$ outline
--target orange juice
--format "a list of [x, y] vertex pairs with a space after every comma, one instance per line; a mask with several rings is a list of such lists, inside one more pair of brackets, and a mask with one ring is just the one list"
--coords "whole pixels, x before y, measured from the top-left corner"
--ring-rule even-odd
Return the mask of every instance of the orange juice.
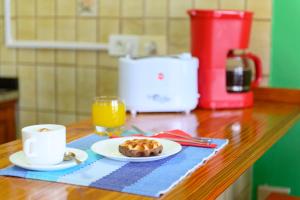
[[119, 129], [123, 124], [124, 126], [126, 115], [126, 110], [124, 102], [116, 98], [104, 97], [99, 97], [95, 99], [95, 100], [92, 107], [92, 113], [93, 123], [96, 127], [96, 132], [100, 133], [105, 131], [108, 135], [111, 131], [112, 134], [116, 132], [115, 128], [116, 129]]

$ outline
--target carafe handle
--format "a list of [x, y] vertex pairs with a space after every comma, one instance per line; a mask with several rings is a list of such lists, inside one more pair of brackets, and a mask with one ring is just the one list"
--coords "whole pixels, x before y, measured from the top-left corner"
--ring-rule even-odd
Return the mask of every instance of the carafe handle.
[[261, 59], [257, 56], [251, 53], [248, 53], [243, 56], [247, 58], [248, 58], [252, 60], [253, 60], [255, 67], [255, 78], [251, 83], [251, 87], [257, 87], [261, 81], [262, 79], [262, 64]]

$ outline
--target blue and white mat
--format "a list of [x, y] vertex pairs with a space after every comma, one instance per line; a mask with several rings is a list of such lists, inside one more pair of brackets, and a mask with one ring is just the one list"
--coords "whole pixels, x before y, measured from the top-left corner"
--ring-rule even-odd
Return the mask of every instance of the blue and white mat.
[[110, 190], [154, 197], [158, 197], [168, 191], [178, 183], [185, 177], [203, 164], [207, 160], [212, 157], [215, 153], [224, 147], [229, 141], [225, 139], [213, 139], [213, 143], [215, 143], [219, 146], [215, 149], [192, 147], [184, 147], [180, 153], [158, 161], [138, 163], [117, 161], [106, 158], [94, 153], [90, 150], [90, 146], [94, 143], [100, 140], [107, 139], [106, 137], [102, 137], [95, 134], [92, 134], [74, 141], [68, 144], [68, 147], [77, 148], [84, 150], [88, 153], [89, 157], [85, 163], [68, 169], [58, 171], [46, 172], [31, 171], [14, 166], [10, 166], [0, 170], [0, 175], [20, 177], [28, 179], [33, 179], [71, 184]]

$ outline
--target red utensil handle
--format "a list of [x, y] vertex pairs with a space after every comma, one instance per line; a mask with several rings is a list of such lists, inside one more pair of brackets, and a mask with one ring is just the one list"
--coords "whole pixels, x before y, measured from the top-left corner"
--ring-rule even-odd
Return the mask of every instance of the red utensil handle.
[[217, 146], [218, 145], [213, 143], [211, 144], [202, 144], [190, 142], [177, 142], [179, 143], [183, 146], [192, 146], [206, 148], [216, 148]]

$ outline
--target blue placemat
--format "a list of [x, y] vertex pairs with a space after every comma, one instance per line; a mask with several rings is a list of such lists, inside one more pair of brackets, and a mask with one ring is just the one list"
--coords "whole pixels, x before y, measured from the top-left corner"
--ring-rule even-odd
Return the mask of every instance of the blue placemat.
[[10, 166], [0, 170], [0, 175], [13, 176], [25, 178], [64, 183], [83, 186], [92, 187], [129, 193], [154, 197], [158, 197], [168, 191], [190, 173], [200, 166], [228, 143], [228, 140], [222, 139], [213, 139], [213, 142], [219, 146], [215, 149], [192, 147], [184, 147], [180, 153], [161, 160], [150, 162], [139, 163], [115, 161], [106, 158], [96, 154], [90, 150], [90, 146], [94, 143], [100, 140], [107, 139], [106, 137], [102, 137], [95, 134], [92, 134], [74, 141], [68, 144], [69, 147], [78, 148], [86, 151], [89, 156], [88, 160], [83, 164], [67, 169], [58, 171], [46, 172], [31, 171], [14, 166]]

